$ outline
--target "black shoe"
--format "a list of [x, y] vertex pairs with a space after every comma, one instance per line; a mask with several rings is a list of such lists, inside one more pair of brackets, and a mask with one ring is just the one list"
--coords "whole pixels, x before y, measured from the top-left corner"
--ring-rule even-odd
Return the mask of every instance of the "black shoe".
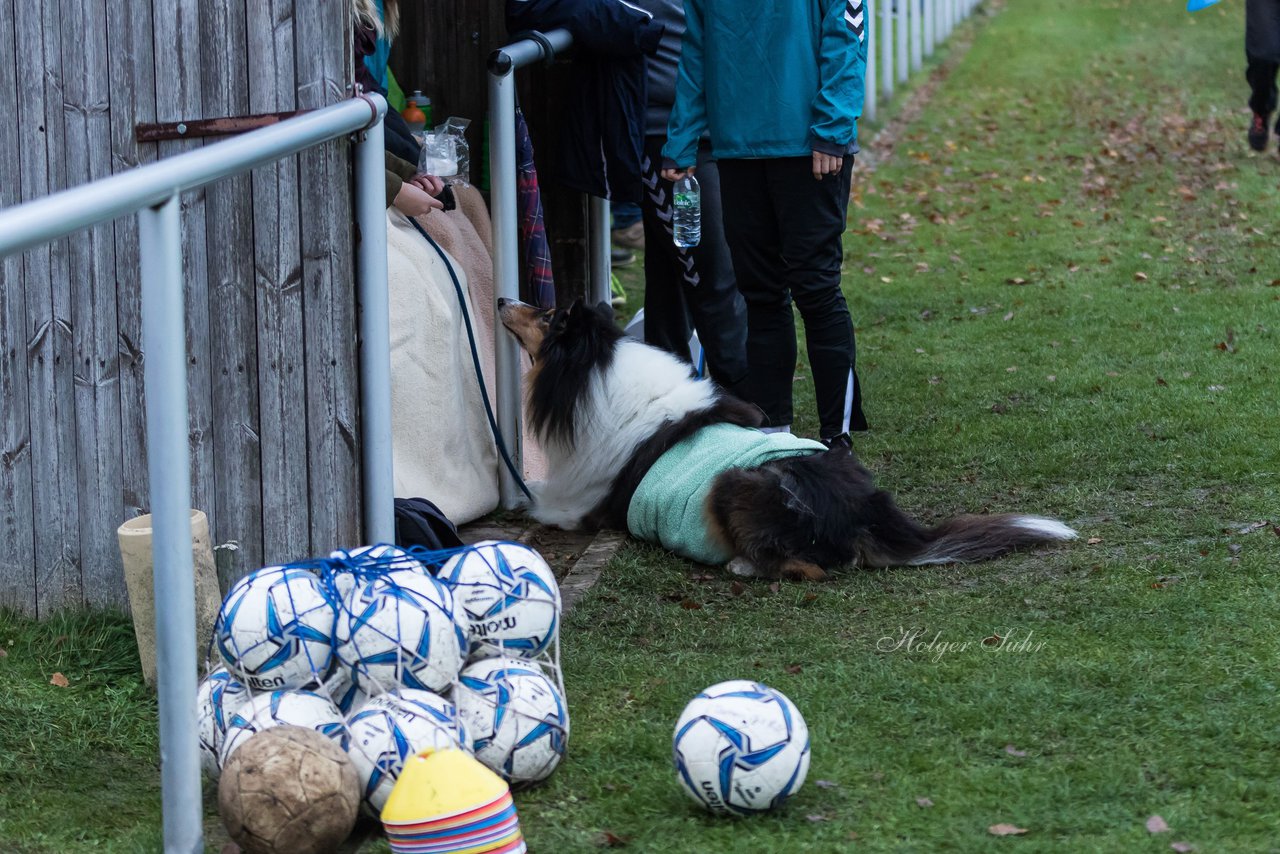
[[819, 441], [826, 446], [829, 450], [844, 449], [852, 452], [853, 449], [851, 432], [845, 432], [829, 439], [820, 439]]
[[634, 253], [625, 249], [614, 247], [611, 250], [611, 268], [625, 267], [635, 262], [636, 258]]
[[1268, 138], [1267, 118], [1255, 112], [1248, 130], [1248, 141], [1251, 148], [1256, 151], [1261, 152], [1265, 150]]

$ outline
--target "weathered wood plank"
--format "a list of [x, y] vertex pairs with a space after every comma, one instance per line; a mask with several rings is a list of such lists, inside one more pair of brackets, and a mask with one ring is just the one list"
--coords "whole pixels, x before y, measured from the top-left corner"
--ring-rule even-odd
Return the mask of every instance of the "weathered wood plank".
[[[146, 442], [146, 425], [138, 232], [136, 215], [115, 221], [118, 345], [120, 378], [123, 514], [126, 519], [151, 511]], [[135, 143], [134, 124], [155, 119], [154, 55], [151, 3], [134, 1], [122, 4], [117, 14], [108, 15], [106, 23], [110, 57], [112, 155], [112, 172], [121, 172], [156, 160], [157, 145]]]
[[[358, 392], [354, 354], [355, 294], [350, 263], [351, 207], [347, 142], [338, 141], [301, 153], [303, 218], [301, 230], [307, 352], [323, 354], [306, 360], [310, 537], [313, 554], [356, 545], [359, 538], [359, 475], [355, 425], [358, 418]], [[323, 107], [347, 96], [347, 46], [351, 42], [347, 6], [317, 7], [296, 19], [298, 108]]]
[[[209, 285], [206, 252], [206, 219], [205, 190], [182, 194], [182, 240], [188, 370], [189, 439], [191, 456], [192, 506], [206, 512], [215, 531], [218, 525], [214, 498], [211, 358], [209, 332]], [[153, 13], [156, 121], [171, 121], [202, 116], [200, 20], [202, 8], [200, 0], [177, 0], [153, 5]], [[158, 157], [168, 157], [203, 146], [200, 140], [177, 140], [158, 144]]]
[[[240, 548], [226, 552], [232, 558], [220, 564], [223, 588], [263, 562], [262, 475], [259, 433], [257, 325], [253, 254], [252, 181], [247, 173], [208, 187], [206, 193], [209, 313], [213, 382], [213, 454], [216, 465], [214, 489], [214, 543], [235, 541]], [[249, 90], [246, 82], [246, 0], [206, 0], [200, 22], [202, 114], [232, 117], [249, 113]]]
[[[80, 509], [82, 569], [87, 603], [103, 606], [122, 606], [126, 599], [115, 531], [123, 517], [120, 434], [120, 411], [113, 227], [109, 222], [89, 229], [70, 240], [71, 283], [75, 299], [72, 311], [75, 352], [74, 378]], [[68, 179], [77, 184], [108, 176], [111, 172], [111, 131], [109, 121], [109, 78], [105, 29], [106, 0], [73, 0], [62, 7], [63, 118]]]
[[[303, 347], [303, 294], [299, 231], [299, 175], [296, 157], [253, 172], [254, 247], [258, 313], [258, 363], [262, 481], [262, 504], [265, 562], [275, 562], [306, 557], [310, 550], [310, 525], [308, 509], [306, 398]], [[246, 5], [250, 110], [255, 113], [295, 109], [294, 3], [290, 0], [256, 0]]]
[[[36, 601], [36, 583], [33, 558], [34, 542], [32, 483], [32, 453], [27, 401], [27, 366], [25, 348], [26, 310], [21, 255], [0, 259], [0, 607], [34, 610]], [[0, 63], [0, 114], [17, 116], [16, 67], [9, 61]], [[12, 0], [0, 0], [0, 52], [10, 52], [15, 42], [17, 27]], [[0, 181], [0, 209], [17, 203], [21, 192], [14, 162], [4, 166], [4, 179]], [[16, 151], [18, 144], [18, 128], [13, 121], [0, 123], [0, 151]]]
[[[36, 610], [40, 615], [83, 602], [83, 583], [80, 565], [80, 531], [71, 292], [68, 239], [27, 251], [23, 258], [27, 315], [28, 403], [31, 423], [43, 426], [32, 434], [33, 468], [33, 516], [35, 532]], [[56, 3], [17, 3], [18, 43], [25, 47], [28, 66], [39, 70], [39, 80], [18, 89], [18, 127], [22, 201], [30, 201], [67, 186], [63, 110], [60, 15]]]

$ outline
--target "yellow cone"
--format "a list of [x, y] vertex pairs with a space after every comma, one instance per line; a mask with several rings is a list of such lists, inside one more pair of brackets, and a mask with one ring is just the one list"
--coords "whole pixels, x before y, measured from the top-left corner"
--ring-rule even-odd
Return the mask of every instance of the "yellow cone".
[[465, 751], [455, 749], [423, 751], [407, 760], [381, 812], [381, 821], [393, 824], [433, 820], [487, 806], [508, 792], [508, 783]]

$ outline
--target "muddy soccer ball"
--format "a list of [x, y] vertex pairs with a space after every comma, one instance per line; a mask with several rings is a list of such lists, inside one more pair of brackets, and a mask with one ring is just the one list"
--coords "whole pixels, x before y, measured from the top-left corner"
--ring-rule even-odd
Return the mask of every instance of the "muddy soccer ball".
[[334, 851], [352, 831], [361, 799], [356, 769], [347, 755], [334, 741], [310, 729], [282, 725], [254, 735], [225, 763], [218, 787], [219, 811], [230, 836], [246, 854], [317, 854]]

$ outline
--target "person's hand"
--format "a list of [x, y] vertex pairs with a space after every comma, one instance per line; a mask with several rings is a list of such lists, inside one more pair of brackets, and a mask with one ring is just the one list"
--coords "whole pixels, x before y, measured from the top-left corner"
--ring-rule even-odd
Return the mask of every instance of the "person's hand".
[[825, 175], [839, 173], [843, 165], [843, 158], [814, 150], [812, 154], [812, 172], [815, 180], [822, 180]]
[[673, 182], [673, 183], [681, 179], [686, 175], [693, 176], [696, 168], [697, 167], [692, 166], [685, 168], [666, 168], [662, 170], [661, 175], [664, 179]]
[[443, 192], [444, 186], [444, 182], [439, 177], [422, 173], [418, 173], [409, 181], [433, 197], [439, 196]]
[[429, 193], [413, 182], [405, 182], [393, 201], [393, 206], [406, 215], [411, 217], [415, 217], [427, 214], [434, 210], [443, 209], [444, 203], [432, 197]]

